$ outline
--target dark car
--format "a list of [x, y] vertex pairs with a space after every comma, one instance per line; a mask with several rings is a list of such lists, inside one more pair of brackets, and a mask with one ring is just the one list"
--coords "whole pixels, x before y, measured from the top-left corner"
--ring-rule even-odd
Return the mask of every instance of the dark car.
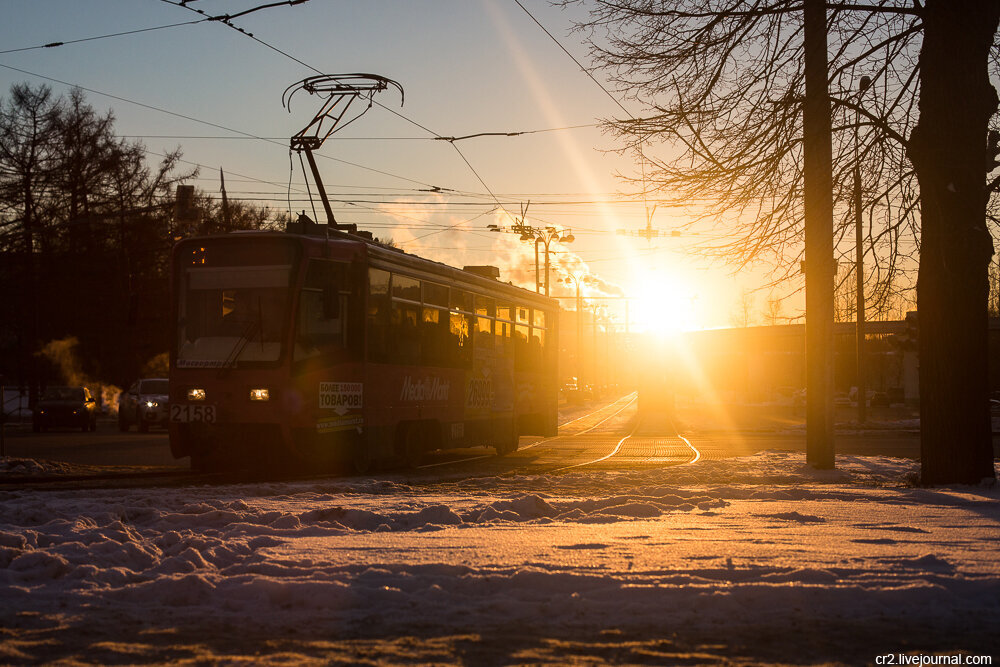
[[870, 402], [871, 407], [890, 407], [890, 399], [887, 392], [876, 391], [872, 396]]
[[78, 427], [83, 431], [95, 431], [98, 408], [97, 403], [87, 386], [65, 386], [63, 387], [49, 387], [43, 392], [34, 409], [32, 419], [33, 431], [38, 432], [53, 426]]
[[122, 432], [129, 430], [131, 424], [136, 424], [138, 431], [146, 433], [151, 425], [159, 425], [166, 426], [167, 416], [168, 386], [168, 380], [164, 378], [148, 378], [136, 381], [126, 390], [119, 395], [118, 410], [118, 420], [119, 428]]

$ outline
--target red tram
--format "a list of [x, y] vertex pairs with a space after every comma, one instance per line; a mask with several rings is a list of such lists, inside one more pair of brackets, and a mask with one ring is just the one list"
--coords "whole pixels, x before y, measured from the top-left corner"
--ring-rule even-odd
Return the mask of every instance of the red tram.
[[348, 460], [360, 472], [394, 460], [414, 464], [429, 449], [490, 445], [502, 455], [516, 450], [520, 434], [555, 435], [557, 400], [556, 367], [558, 302], [499, 281], [494, 267], [467, 267], [463, 270], [420, 258], [344, 232], [331, 231], [322, 236], [265, 232], [246, 232], [189, 239], [176, 244], [172, 256], [173, 317], [177, 327], [171, 350], [169, 427], [171, 451], [175, 457], [191, 456], [192, 469], [270, 468], [294, 461], [318, 466]]

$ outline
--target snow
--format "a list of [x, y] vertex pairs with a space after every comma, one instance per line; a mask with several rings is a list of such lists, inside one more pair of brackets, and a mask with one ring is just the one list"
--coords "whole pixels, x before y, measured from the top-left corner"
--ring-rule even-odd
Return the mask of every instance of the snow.
[[[916, 461], [881, 457], [839, 457], [836, 471], [814, 471], [799, 452], [768, 451], [744, 458], [700, 461], [694, 465], [624, 472], [574, 470], [563, 474], [474, 477], [418, 474], [211, 486], [73, 491], [0, 490], [0, 663], [157, 663], [202, 662], [401, 664], [716, 664], [863, 664], [889, 653], [1000, 655], [1000, 492], [995, 486], [914, 488]], [[1, 461], [0, 474], [48, 473], [52, 464]]]

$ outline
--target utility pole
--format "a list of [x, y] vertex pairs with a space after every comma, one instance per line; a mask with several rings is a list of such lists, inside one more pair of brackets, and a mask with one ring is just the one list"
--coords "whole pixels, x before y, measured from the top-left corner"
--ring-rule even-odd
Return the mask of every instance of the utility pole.
[[219, 167], [222, 205], [222, 213], [224, 230], [227, 232], [231, 231], [231, 218], [227, 194], [224, 181], [224, 174], [221, 166]]
[[[863, 259], [864, 255], [862, 227], [862, 188], [859, 159], [859, 114], [856, 110], [856, 117], [854, 143], [855, 150], [854, 171], [854, 202], [856, 245], [856, 299], [857, 303], [856, 332], [856, 350], [858, 398], [858, 416], [859, 424], [866, 422], [866, 390], [864, 357], [865, 349], [865, 307]], [[871, 79], [867, 76], [861, 76], [858, 94], [860, 106], [862, 95], [870, 85]]]
[[577, 386], [582, 389], [583, 365], [582, 361], [583, 315], [584, 306], [581, 291], [581, 281], [590, 279], [590, 276], [578, 276], [571, 274], [566, 274], [569, 276], [563, 281], [567, 283], [572, 282], [575, 286], [576, 316], [576, 360]]
[[660, 230], [652, 227], [652, 218], [657, 206], [655, 205], [648, 211], [646, 227], [642, 229], [617, 229], [617, 235], [634, 236], [646, 239], [648, 244], [653, 238], [666, 237], [680, 237], [682, 233], [678, 230]]
[[856, 163], [854, 169], [854, 197], [856, 240], [856, 272], [857, 276], [856, 297], [857, 305], [856, 328], [856, 365], [858, 396], [858, 416], [859, 424], [863, 424], [866, 420], [866, 394], [864, 354], [865, 346], [865, 301], [863, 285], [864, 276], [863, 270], [862, 222], [861, 201], [862, 197], [860, 171]]
[[832, 135], [828, 78], [826, 11], [826, 0], [804, 0], [805, 97], [803, 107], [805, 238], [806, 282], [806, 361], [807, 415], [806, 430], [807, 462], [816, 469], [834, 468], [833, 415], [833, 286], [834, 280], [832, 188]]

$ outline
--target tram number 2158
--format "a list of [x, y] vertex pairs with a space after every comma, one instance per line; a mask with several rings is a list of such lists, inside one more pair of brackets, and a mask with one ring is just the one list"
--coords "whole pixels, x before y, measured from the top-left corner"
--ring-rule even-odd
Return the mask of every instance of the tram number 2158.
[[193, 422], [214, 423], [216, 419], [216, 406], [208, 404], [199, 405], [181, 404], [171, 404], [169, 413], [170, 421], [175, 422], [188, 423]]

